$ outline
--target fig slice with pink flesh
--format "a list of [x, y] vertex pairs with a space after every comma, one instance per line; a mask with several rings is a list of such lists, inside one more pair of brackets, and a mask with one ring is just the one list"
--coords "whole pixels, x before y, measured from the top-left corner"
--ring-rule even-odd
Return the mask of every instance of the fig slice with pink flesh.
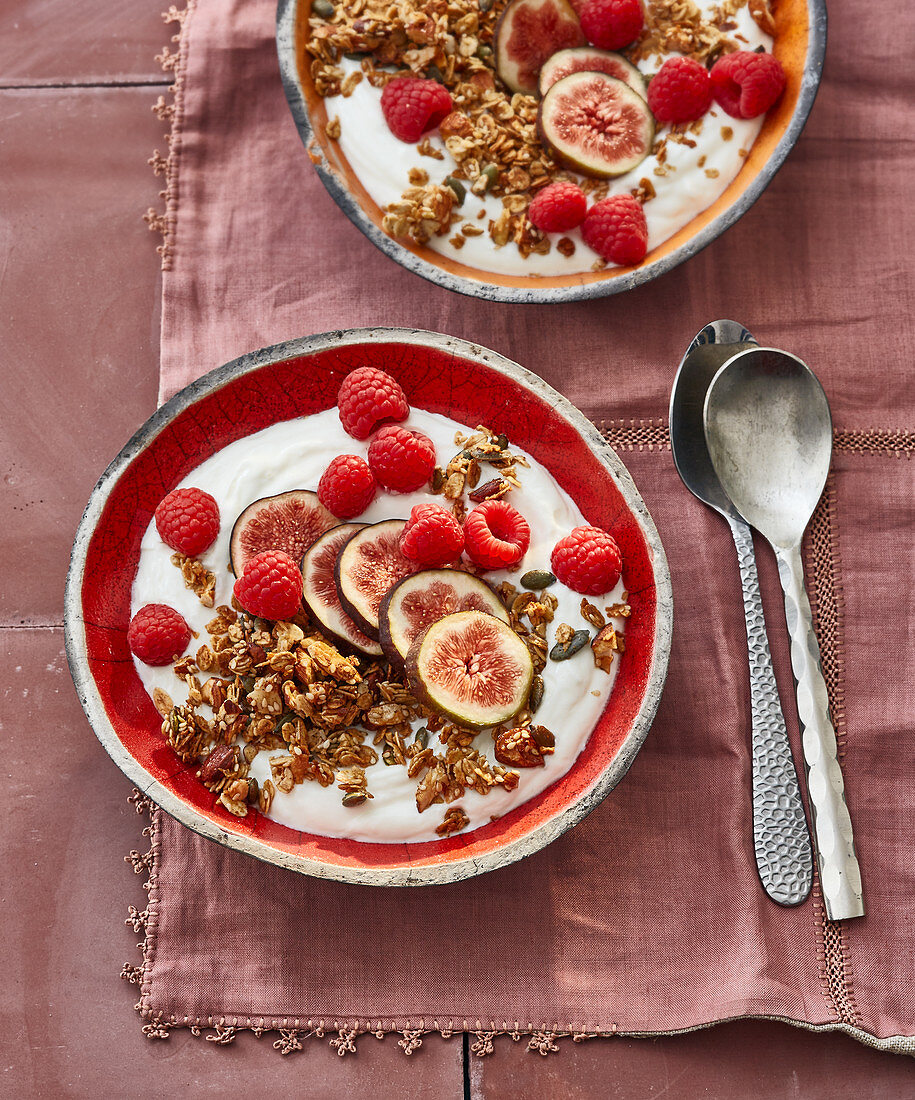
[[511, 0], [503, 12], [494, 34], [495, 66], [498, 74], [510, 90], [534, 96], [538, 95], [538, 77], [541, 67], [548, 58], [560, 50], [587, 44], [575, 11], [568, 0]]
[[539, 76], [539, 90], [541, 95], [545, 95], [549, 88], [560, 79], [575, 72], [603, 72], [623, 81], [645, 100], [647, 93], [647, 85], [643, 74], [621, 54], [613, 51], [602, 50], [592, 46], [584, 46], [562, 50], [552, 55], [542, 66]]
[[392, 519], [366, 526], [355, 532], [342, 546], [335, 565], [335, 581], [342, 606], [359, 630], [374, 640], [379, 639], [379, 611], [382, 600], [392, 586], [404, 577], [418, 571], [419, 566], [405, 557], [400, 549], [400, 536], [407, 521], [400, 519]]
[[389, 661], [397, 667], [401, 667], [414, 639], [432, 623], [443, 617], [460, 611], [477, 610], [490, 613], [508, 624], [508, 614], [500, 598], [486, 582], [471, 574], [458, 570], [443, 568], [423, 569], [397, 582], [382, 600], [379, 610], [379, 629], [381, 645]]
[[602, 72], [574, 72], [558, 80], [549, 88], [540, 105], [538, 126], [542, 139], [560, 163], [592, 177], [609, 178], [622, 175], [636, 167], [650, 153], [655, 133], [654, 118], [645, 100], [623, 81]]
[[319, 501], [316, 493], [309, 490], [297, 489], [260, 499], [247, 506], [235, 521], [230, 540], [230, 566], [235, 576], [240, 577], [248, 561], [257, 554], [267, 550], [280, 550], [298, 562], [308, 547], [321, 535], [340, 522]]
[[371, 656], [381, 656], [383, 651], [380, 645], [360, 631], [341, 605], [335, 579], [336, 560], [345, 542], [365, 525], [348, 523], [332, 528], [319, 537], [305, 552], [301, 565], [303, 577], [303, 602], [319, 625], [320, 629], [335, 643], [343, 643]]
[[463, 726], [478, 729], [494, 726], [509, 719], [525, 705], [533, 677], [533, 666], [529, 650], [508, 624], [486, 612], [470, 610], [445, 616], [433, 623], [412, 643], [406, 659], [406, 672], [412, 693], [421, 702]]

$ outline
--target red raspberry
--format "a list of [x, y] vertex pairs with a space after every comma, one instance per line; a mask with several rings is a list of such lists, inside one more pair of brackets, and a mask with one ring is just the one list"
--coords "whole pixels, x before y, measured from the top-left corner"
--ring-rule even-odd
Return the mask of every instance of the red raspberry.
[[434, 503], [415, 505], [400, 537], [400, 548], [405, 557], [425, 567], [437, 567], [455, 563], [462, 553], [465, 543], [463, 530], [452, 512]]
[[338, 392], [337, 401], [341, 422], [346, 432], [357, 439], [366, 440], [382, 421], [404, 421], [409, 415], [410, 409], [403, 391], [394, 378], [378, 368], [365, 366], [356, 369], [345, 377]]
[[300, 608], [303, 586], [302, 573], [297, 563], [287, 554], [278, 550], [266, 550], [252, 557], [245, 566], [242, 576], [236, 580], [234, 587], [235, 596], [244, 609], [254, 616], [275, 621], [292, 619]]
[[191, 629], [179, 612], [164, 604], [146, 604], [134, 615], [128, 627], [127, 636], [128, 645], [132, 653], [147, 665], [154, 666], [168, 665], [182, 655], [191, 638]]
[[616, 264], [627, 265], [637, 264], [643, 259], [647, 251], [648, 232], [643, 208], [637, 200], [628, 194], [609, 196], [592, 206], [582, 224], [582, 235], [585, 243], [605, 259]]
[[165, 544], [188, 557], [196, 557], [209, 547], [216, 539], [220, 526], [220, 515], [216, 500], [209, 494], [197, 488], [190, 487], [173, 490], [160, 502], [155, 511], [155, 520], [157, 531]]
[[611, 535], [599, 528], [591, 526], [578, 526], [570, 534], [559, 540], [552, 551], [551, 560], [552, 571], [561, 582], [574, 591], [586, 595], [598, 595], [608, 592], [616, 586], [621, 575], [622, 561], [619, 547]]
[[754, 118], [766, 112], [779, 98], [786, 86], [786, 74], [780, 61], [771, 54], [740, 51], [720, 57], [711, 70], [710, 77], [713, 97], [728, 115], [737, 118]]
[[416, 143], [425, 132], [436, 128], [452, 110], [452, 100], [450, 94], [442, 84], [430, 79], [416, 79], [408, 77], [397, 77], [385, 84], [381, 98], [381, 108], [388, 126], [395, 137], [404, 142]]
[[529, 220], [537, 228], [545, 232], [564, 232], [580, 225], [585, 216], [587, 208], [587, 199], [579, 187], [570, 181], [559, 181], [542, 188], [531, 202], [528, 211]]
[[381, 429], [368, 448], [368, 464], [378, 483], [389, 491], [405, 493], [419, 489], [429, 481], [435, 468], [435, 448], [431, 440], [422, 433], [409, 430], [399, 425], [390, 425]]
[[675, 124], [697, 120], [709, 109], [712, 101], [711, 83], [708, 70], [690, 57], [675, 57], [667, 60], [649, 82], [647, 94], [648, 105], [658, 122]]
[[585, 0], [579, 10], [579, 19], [581, 27], [589, 42], [602, 49], [617, 50], [630, 44], [641, 32], [644, 22], [644, 14], [640, 0]]
[[522, 514], [505, 501], [493, 499], [482, 503], [468, 514], [464, 522], [465, 550], [473, 562], [487, 569], [506, 568], [516, 565], [527, 551], [530, 541], [530, 528]]
[[343, 454], [333, 459], [319, 481], [317, 493], [320, 502], [336, 517], [342, 519], [351, 519], [365, 511], [375, 498], [377, 486], [374, 476], [365, 460], [353, 454]]

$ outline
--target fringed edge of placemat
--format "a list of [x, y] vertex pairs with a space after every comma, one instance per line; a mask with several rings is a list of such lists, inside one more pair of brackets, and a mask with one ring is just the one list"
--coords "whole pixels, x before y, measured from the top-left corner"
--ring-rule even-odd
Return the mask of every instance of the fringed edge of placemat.
[[148, 817], [141, 834], [151, 842], [148, 852], [133, 850], [124, 858], [136, 873], [149, 875], [143, 887], [150, 897], [143, 912], [130, 905], [125, 923], [137, 932], [144, 931], [144, 940], [137, 945], [144, 955], [141, 965], [123, 964], [120, 977], [141, 989], [140, 999], [134, 1006], [143, 1021], [141, 1032], [151, 1040], [167, 1040], [173, 1030], [185, 1029], [193, 1036], [225, 1047], [246, 1031], [258, 1039], [276, 1032], [272, 1047], [284, 1056], [303, 1050], [306, 1039], [326, 1040], [339, 1057], [357, 1053], [357, 1042], [370, 1036], [381, 1041], [389, 1035], [398, 1035], [397, 1045], [407, 1057], [421, 1048], [425, 1036], [437, 1035], [446, 1040], [458, 1035], [467, 1036], [469, 1053], [480, 1059], [494, 1053], [496, 1039], [507, 1036], [514, 1044], [527, 1040], [526, 1051], [544, 1056], [559, 1052], [562, 1039], [578, 1043], [597, 1038], [656, 1038], [686, 1034], [745, 1019], [780, 1022], [813, 1032], [839, 1031], [873, 1049], [915, 1056], [915, 1037], [893, 1036], [881, 1039], [847, 1022], [812, 1024], [787, 1017], [770, 1015], [728, 1017], [673, 1031], [625, 1031], [613, 1024], [602, 1030], [574, 1030], [504, 1021], [459, 1020], [374, 1021], [255, 1017], [222, 1016], [199, 1018], [167, 1016], [148, 1007], [149, 983], [156, 942], [158, 889], [157, 872], [159, 845], [158, 818], [163, 812], [148, 798], [135, 788], [128, 799], [138, 814]]
[[178, 47], [173, 51], [168, 44], [155, 58], [165, 74], [174, 74], [168, 97], [160, 94], [152, 109], [160, 120], [170, 125], [164, 139], [169, 149], [166, 157], [157, 148], [147, 162], [157, 177], [164, 177], [165, 186], [158, 194], [164, 205], [163, 209], [149, 208], [143, 217], [150, 230], [160, 234], [162, 239], [156, 250], [161, 258], [161, 270], [168, 271], [172, 270], [177, 216], [179, 147], [184, 104], [183, 89], [187, 63], [188, 28], [197, 0], [187, 0], [184, 9], [173, 5], [161, 15], [166, 24], [177, 23], [180, 29], [170, 39]]

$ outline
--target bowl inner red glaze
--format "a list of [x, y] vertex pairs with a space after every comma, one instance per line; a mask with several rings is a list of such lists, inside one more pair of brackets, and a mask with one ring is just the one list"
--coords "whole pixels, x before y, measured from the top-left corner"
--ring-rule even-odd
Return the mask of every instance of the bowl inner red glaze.
[[[582, 799], [614, 760], [644, 701], [652, 659], [657, 601], [651, 552], [642, 529], [607, 467], [569, 421], [532, 389], [487, 365], [442, 349], [393, 341], [337, 346], [247, 370], [183, 407], [131, 461], [113, 486], [88, 544], [81, 596], [89, 670], [114, 733], [131, 757], [196, 815], [231, 835], [248, 837], [277, 852], [340, 868], [392, 868], [442, 864], [482, 856], [521, 838]], [[440, 841], [407, 844], [371, 843], [324, 837], [290, 829], [253, 810], [244, 820], [229, 814], [196, 778], [197, 765], [183, 765], [159, 733], [161, 721], [134, 668], [126, 640], [131, 592], [143, 535], [161, 498], [195, 467], [228, 444], [279, 421], [305, 416], [333, 406], [342, 376], [362, 364], [382, 367], [399, 380], [412, 404], [471, 426], [485, 424], [535, 456], [577, 503], [588, 522], [612, 532], [621, 548], [632, 614], [626, 625], [626, 647], [610, 699], [588, 742], [570, 771], [541, 793], [487, 826]]]

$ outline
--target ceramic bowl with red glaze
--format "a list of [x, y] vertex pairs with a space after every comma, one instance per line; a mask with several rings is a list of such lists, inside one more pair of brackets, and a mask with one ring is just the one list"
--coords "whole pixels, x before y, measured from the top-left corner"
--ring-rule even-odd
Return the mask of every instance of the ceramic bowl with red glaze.
[[[73, 679], [92, 728], [117, 765], [146, 794], [171, 815], [204, 836], [264, 860], [313, 876], [372, 885], [416, 885], [457, 881], [507, 864], [543, 848], [593, 809], [624, 776], [649, 731], [665, 679], [673, 624], [670, 573], [657, 531], [626, 469], [589, 421], [539, 377], [494, 352], [448, 336], [412, 330], [382, 328], [324, 334], [281, 344], [240, 357], [193, 383], [166, 403], [135, 435], [106, 470], [92, 494], [75, 538], [66, 596], [66, 647]], [[198, 764], [184, 764], [160, 735], [161, 719], [137, 674], [127, 642], [132, 590], [142, 537], [160, 500], [199, 464], [230, 443], [281, 421], [306, 416], [334, 406], [340, 381], [351, 370], [362, 365], [380, 365], [400, 381], [412, 405], [470, 425], [484, 423], [533, 455], [571, 496], [589, 522], [610, 531], [620, 545], [632, 613], [626, 625], [626, 645], [610, 697], [588, 741], [569, 771], [540, 793], [490, 824], [440, 840], [414, 843], [372, 843], [314, 835], [279, 824], [254, 809], [242, 820], [227, 812], [197, 778]]]

